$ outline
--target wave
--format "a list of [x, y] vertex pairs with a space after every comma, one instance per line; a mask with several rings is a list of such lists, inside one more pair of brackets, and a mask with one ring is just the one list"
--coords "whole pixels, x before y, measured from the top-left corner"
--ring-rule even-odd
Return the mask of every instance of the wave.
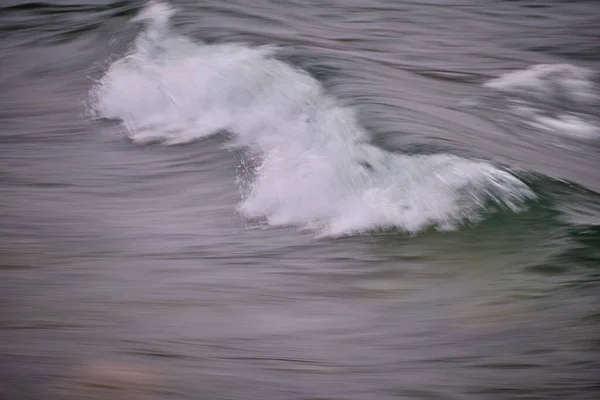
[[93, 110], [98, 117], [122, 121], [131, 139], [137, 143], [160, 142], [167, 144], [182, 144], [222, 132], [232, 133], [234, 145], [246, 148], [259, 159], [251, 174], [241, 174], [239, 181], [243, 196], [238, 210], [246, 217], [263, 219], [273, 225], [292, 225], [310, 229], [324, 235], [347, 235], [381, 229], [395, 229], [413, 233], [429, 228], [452, 229], [465, 222], [477, 221], [494, 209], [504, 209], [516, 212], [523, 210], [527, 200], [536, 197], [533, 191], [515, 176], [486, 162], [470, 160], [447, 154], [425, 155], [406, 155], [387, 152], [371, 144], [368, 132], [360, 126], [353, 110], [326, 93], [322, 85], [307, 73], [277, 59], [275, 47], [249, 47], [242, 44], [212, 44], [198, 43], [170, 31], [169, 21], [175, 10], [165, 3], [151, 2], [133, 20], [146, 24], [129, 54], [113, 63], [91, 91]]
[[568, 64], [540, 64], [521, 70], [508, 73], [485, 83], [484, 87], [491, 89], [497, 95], [493, 99], [500, 101], [502, 108], [506, 110], [528, 126], [541, 130], [576, 138], [585, 139], [593, 139], [600, 138], [600, 89], [596, 81], [598, 77], [594, 71], [584, 68]]

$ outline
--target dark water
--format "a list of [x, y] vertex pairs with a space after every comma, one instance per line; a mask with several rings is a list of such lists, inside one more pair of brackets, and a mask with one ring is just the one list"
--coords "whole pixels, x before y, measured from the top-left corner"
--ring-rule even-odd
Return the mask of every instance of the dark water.
[[[46, 2], [4, 1], [0, 10], [0, 397], [10, 399], [596, 399], [600, 394], [600, 83], [600, 3], [593, 1], [352, 1], [177, 1], [169, 28], [170, 9], [158, 3], [142, 12], [143, 2], [55, 0]], [[254, 46], [278, 46], [273, 56]]]

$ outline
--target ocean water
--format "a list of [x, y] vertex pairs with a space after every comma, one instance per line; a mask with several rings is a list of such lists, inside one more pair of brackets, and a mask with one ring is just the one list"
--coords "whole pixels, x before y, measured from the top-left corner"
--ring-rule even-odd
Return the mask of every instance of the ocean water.
[[161, 1], [53, 0], [45, 2], [3, 1], [0, 10], [0, 397], [10, 399], [576, 399], [596, 399], [600, 393], [600, 5], [594, 1], [341, 1]]

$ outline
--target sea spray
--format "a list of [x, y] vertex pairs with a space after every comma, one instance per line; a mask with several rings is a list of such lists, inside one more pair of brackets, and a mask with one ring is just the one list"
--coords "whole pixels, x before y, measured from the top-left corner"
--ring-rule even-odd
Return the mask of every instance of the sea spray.
[[259, 157], [249, 182], [242, 178], [243, 196], [238, 208], [245, 217], [265, 219], [271, 225], [292, 225], [310, 229], [324, 235], [345, 235], [381, 229], [395, 229], [414, 233], [426, 228], [451, 229], [461, 223], [479, 220], [492, 207], [517, 211], [522, 210], [527, 199], [535, 198], [534, 193], [518, 178], [485, 162], [469, 160], [448, 154], [426, 155], [406, 155], [387, 152], [371, 144], [368, 132], [360, 126], [353, 110], [326, 93], [322, 85], [307, 73], [275, 58], [272, 47], [250, 47], [240, 44], [214, 44], [196, 43], [169, 30], [169, 19], [175, 10], [165, 3], [151, 2], [134, 20], [146, 23], [130, 53], [112, 64], [91, 92], [94, 111], [99, 117], [121, 120], [133, 141], [141, 143], [157, 141], [167, 144], [182, 144], [221, 132], [231, 132], [235, 144], [249, 149]]

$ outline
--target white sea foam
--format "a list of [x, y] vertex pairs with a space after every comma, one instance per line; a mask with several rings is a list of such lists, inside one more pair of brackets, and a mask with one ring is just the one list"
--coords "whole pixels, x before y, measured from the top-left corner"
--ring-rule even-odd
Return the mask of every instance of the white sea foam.
[[99, 117], [122, 120], [132, 140], [138, 142], [159, 141], [167, 144], [184, 143], [223, 131], [232, 132], [236, 144], [250, 148], [259, 155], [260, 160], [251, 180], [243, 182], [244, 194], [238, 210], [248, 218], [261, 218], [274, 225], [294, 225], [312, 229], [324, 235], [343, 235], [379, 229], [395, 228], [413, 233], [431, 226], [441, 229], [451, 229], [459, 223], [481, 218], [488, 202], [515, 211], [521, 210], [526, 199], [535, 197], [532, 191], [516, 177], [487, 163], [469, 160], [446, 154], [415, 156], [388, 153], [368, 143], [368, 133], [359, 125], [352, 109], [345, 107], [326, 93], [319, 82], [306, 73], [274, 58], [271, 48], [252, 48], [239, 44], [210, 45], [194, 42], [168, 31], [168, 18], [173, 10], [162, 3], [153, 2], [136, 19], [149, 21], [129, 55], [113, 63], [92, 91], [94, 109]]
[[587, 139], [600, 138], [600, 119], [598, 115], [598, 109], [600, 105], [600, 90], [596, 82], [596, 74], [588, 69], [567, 64], [541, 64], [532, 66], [526, 69], [512, 72], [486, 82], [484, 86], [504, 96], [510, 111], [523, 118], [522, 122], [530, 126], [543, 130], [576, 138]]

